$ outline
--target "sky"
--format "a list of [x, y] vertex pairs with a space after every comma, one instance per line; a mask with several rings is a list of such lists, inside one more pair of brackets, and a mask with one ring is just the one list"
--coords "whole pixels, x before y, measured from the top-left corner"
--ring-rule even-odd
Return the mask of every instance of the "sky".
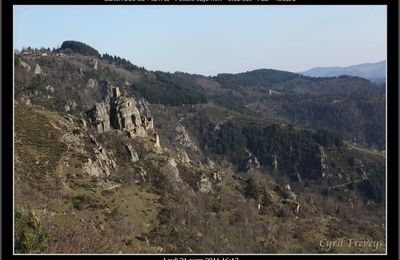
[[14, 49], [25, 47], [58, 47], [66, 40], [77, 40], [90, 45], [102, 53], [106, 53], [128, 59], [134, 64], [147, 69], [173, 72], [178, 71], [207, 75], [215, 75], [219, 73], [235, 73], [264, 68], [269, 68], [297, 72], [320, 66], [344, 66], [385, 60], [387, 47], [387, 17], [386, 6], [205, 6], [165, 6], [14, 6]]

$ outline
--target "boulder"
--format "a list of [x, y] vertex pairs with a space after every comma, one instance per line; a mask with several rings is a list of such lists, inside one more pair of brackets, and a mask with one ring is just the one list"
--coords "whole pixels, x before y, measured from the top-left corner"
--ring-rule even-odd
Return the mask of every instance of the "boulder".
[[291, 188], [289, 184], [285, 185], [282, 191], [283, 196], [288, 199], [290, 199], [296, 201], [297, 197], [295, 193], [291, 190]]
[[297, 200], [297, 196], [296, 195], [291, 189], [290, 185], [288, 184], [287, 184], [283, 186], [277, 185], [275, 186], [274, 190], [278, 193], [285, 199], [289, 199], [295, 201]]

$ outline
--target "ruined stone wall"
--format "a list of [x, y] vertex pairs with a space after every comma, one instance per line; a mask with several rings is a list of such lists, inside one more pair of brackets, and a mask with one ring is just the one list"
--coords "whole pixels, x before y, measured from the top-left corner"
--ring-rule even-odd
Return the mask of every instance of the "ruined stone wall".
[[[118, 87], [112, 87], [112, 97], [108, 97], [105, 102], [97, 103], [89, 113], [89, 115], [94, 125], [99, 133], [107, 132], [112, 128], [126, 131], [131, 138], [138, 137], [149, 137], [155, 144], [155, 146], [160, 146], [158, 135], [154, 131], [154, 121], [150, 114], [145, 102], [146, 101], [141, 101], [137, 102], [133, 97], [129, 97], [122, 95]], [[143, 114], [141, 113], [139, 108], [142, 108]], [[107, 106], [106, 101], [109, 101], [109, 106]]]

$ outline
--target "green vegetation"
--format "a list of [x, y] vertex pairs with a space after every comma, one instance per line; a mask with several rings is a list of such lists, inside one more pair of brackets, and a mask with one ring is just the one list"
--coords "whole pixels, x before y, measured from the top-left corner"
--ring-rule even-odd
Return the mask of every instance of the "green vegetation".
[[205, 117], [199, 117], [197, 122], [198, 132], [203, 134], [199, 138], [204, 149], [209, 149], [214, 153], [225, 156], [241, 170], [246, 168], [247, 155], [246, 149], [256, 156], [264, 168], [270, 169], [275, 156], [279, 159], [280, 169], [288, 173], [295, 178], [297, 173], [311, 179], [316, 178], [321, 175], [320, 163], [319, 146], [335, 148], [341, 147], [342, 141], [340, 136], [332, 132], [325, 130], [299, 130], [288, 127], [282, 127], [276, 124], [271, 124], [251, 122], [241, 122], [243, 123], [229, 121], [225, 123], [217, 125], [208, 121]]
[[270, 196], [266, 190], [265, 189], [262, 195], [262, 205], [265, 207], [267, 207], [271, 205], [271, 200]]
[[16, 149], [24, 163], [19, 169], [24, 174], [18, 175], [21, 177], [29, 178], [29, 176], [43, 177], [47, 173], [51, 172], [55, 170], [62, 153], [66, 151], [66, 145], [58, 141], [61, 133], [52, 126], [49, 117], [52, 114], [47, 115], [45, 111], [37, 110], [35, 108], [18, 105], [15, 109], [15, 118], [16, 140], [17, 140]]
[[77, 41], [64, 41], [62, 44], [60, 49], [70, 49], [75, 52], [84, 55], [91, 56], [100, 57], [100, 53], [97, 50], [90, 46], [84, 43]]
[[339, 133], [345, 138], [350, 140], [354, 139], [361, 143], [365, 142], [368, 145], [374, 145], [383, 148], [385, 144], [385, 123], [384, 125], [385, 115], [384, 96], [368, 93], [358, 93], [354, 94], [330, 95], [323, 98], [318, 97], [298, 97], [294, 96], [290, 97], [280, 97], [275, 100], [267, 99], [264, 101], [272, 106], [281, 102], [285, 103], [279, 113], [295, 124], [306, 126], [313, 126], [313, 128], [324, 128]]
[[129, 71], [137, 70], [141, 70], [144, 71], [144, 68], [140, 68], [137, 66], [131, 63], [130, 61], [115, 55], [113, 56], [106, 53], [102, 55], [102, 59], [110, 64], [113, 64], [117, 66], [125, 69]]
[[79, 210], [88, 209], [101, 209], [105, 208], [105, 205], [101, 203], [92, 197], [88, 195], [84, 194], [85, 195], [79, 195], [74, 197], [71, 202], [74, 208]]
[[260, 193], [257, 184], [255, 182], [252, 178], [249, 178], [246, 182], [247, 185], [246, 186], [245, 195], [255, 200], [258, 200]]
[[48, 246], [48, 242], [47, 233], [45, 232], [41, 223], [37, 216], [35, 216], [31, 210], [24, 209], [20, 208], [15, 208], [15, 253], [41, 253], [45, 252]]
[[174, 106], [186, 104], [206, 103], [206, 97], [202, 90], [193, 81], [189, 81], [172, 73], [155, 72], [156, 79], [146, 79], [134, 84], [133, 86], [133, 90], [139, 93], [146, 99], [151, 103], [161, 104], [166, 105]]
[[215, 94], [217, 95], [211, 95], [207, 98], [212, 101], [217, 105], [225, 108], [229, 110], [234, 111], [241, 113], [245, 115], [253, 116], [257, 116], [259, 115], [255, 112], [247, 108], [243, 105], [243, 100], [239, 97], [232, 94], [230, 95]]
[[234, 74], [218, 74], [215, 78], [216, 82], [217, 81], [227, 88], [231, 88], [236, 89], [239, 87], [248, 86], [262, 86], [266, 87], [274, 84], [291, 80], [298, 78], [303, 78], [304, 76], [297, 74], [289, 72], [281, 71], [270, 69], [261, 69], [242, 73]]

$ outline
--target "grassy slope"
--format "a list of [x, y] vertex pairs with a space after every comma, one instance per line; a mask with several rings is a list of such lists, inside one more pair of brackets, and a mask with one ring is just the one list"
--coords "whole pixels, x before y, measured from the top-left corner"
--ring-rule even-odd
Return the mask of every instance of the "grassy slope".
[[[97, 185], [95, 180], [81, 174], [82, 159], [72, 151], [68, 151], [65, 144], [58, 140], [67, 131], [58, 123], [63, 120], [62, 115], [37, 108], [17, 105], [15, 110], [16, 126], [15, 148], [16, 156], [16, 167], [15, 172], [16, 188], [15, 192], [16, 208], [26, 208], [35, 213], [43, 223], [49, 237], [49, 243], [48, 252], [74, 252], [74, 250], [85, 249], [89, 252], [101, 252], [107, 248], [114, 252], [151, 252], [155, 250], [146, 243], [141, 237], [142, 233], [148, 232], [153, 225], [157, 225], [158, 203], [158, 196], [147, 189], [136, 185], [126, 185], [107, 192]], [[68, 234], [76, 227], [81, 227], [83, 223], [94, 227], [92, 237], [101, 237], [106, 233], [112, 246], [96, 247], [92, 245], [82, 245], [79, 249], [80, 237], [85, 235], [78, 232], [69, 243], [65, 242], [62, 248], [55, 241], [56, 239]], [[87, 244], [96, 243], [96, 240], [85, 239]], [[67, 159], [69, 163], [69, 168], [62, 163]], [[74, 178], [73, 174], [79, 176]]]

